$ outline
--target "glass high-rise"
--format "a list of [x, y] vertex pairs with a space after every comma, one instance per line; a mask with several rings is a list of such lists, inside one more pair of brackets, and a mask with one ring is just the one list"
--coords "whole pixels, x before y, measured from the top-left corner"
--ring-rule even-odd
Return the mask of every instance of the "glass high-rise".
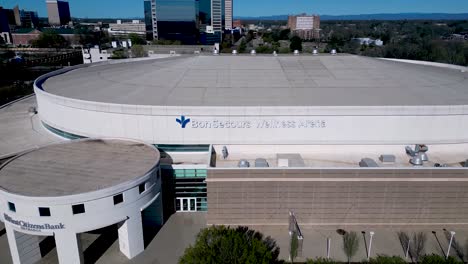
[[[145, 21], [147, 24], [147, 29], [151, 29], [154, 31], [157, 27], [157, 35], [153, 33], [154, 39], [165, 40], [178, 40], [185, 44], [198, 44], [199, 26], [199, 0], [151, 0], [149, 1], [145, 1]], [[151, 20], [148, 18], [151, 12]], [[151, 11], [149, 10], [151, 4]]]

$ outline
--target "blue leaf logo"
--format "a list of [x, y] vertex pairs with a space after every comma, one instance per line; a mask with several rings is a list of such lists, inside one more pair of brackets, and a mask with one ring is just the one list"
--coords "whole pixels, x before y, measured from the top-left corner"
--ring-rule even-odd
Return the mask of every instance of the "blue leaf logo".
[[176, 122], [180, 124], [182, 128], [185, 128], [188, 123], [190, 122], [190, 118], [186, 119], [187, 118], [183, 115], [179, 118], [181, 119], [177, 118], [176, 121]]

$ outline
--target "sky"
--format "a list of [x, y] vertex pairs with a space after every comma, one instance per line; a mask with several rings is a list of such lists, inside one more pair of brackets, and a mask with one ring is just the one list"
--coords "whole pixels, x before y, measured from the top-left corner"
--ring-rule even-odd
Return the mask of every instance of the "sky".
[[[343, 15], [364, 14], [387, 13], [406, 13], [410, 12], [425, 13], [468, 13], [468, 0], [233, 0], [234, 4], [234, 16], [260, 16], [281, 15], [302, 13], [326, 15]], [[69, 0], [72, 17], [105, 18], [112, 18], [143, 17], [143, 0]], [[11, 8], [17, 4], [23, 9], [37, 11], [41, 17], [47, 17], [45, 0], [0, 0], [0, 6], [7, 8]]]

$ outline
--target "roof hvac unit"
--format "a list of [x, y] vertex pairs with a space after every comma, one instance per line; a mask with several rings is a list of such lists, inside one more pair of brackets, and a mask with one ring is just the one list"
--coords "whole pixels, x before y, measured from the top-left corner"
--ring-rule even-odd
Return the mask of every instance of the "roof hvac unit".
[[381, 162], [388, 163], [394, 163], [396, 159], [395, 156], [396, 155], [385, 154], [381, 154], [383, 155], [380, 155], [379, 159]]
[[245, 168], [246, 168], [250, 167], [250, 163], [246, 160], [245, 159], [241, 159], [238, 164], [238, 167]]
[[362, 167], [379, 167], [378, 165], [373, 159], [369, 158], [364, 158], [359, 162], [359, 166]]
[[262, 158], [257, 158], [255, 161], [255, 167], [269, 167], [269, 165], [266, 159]]

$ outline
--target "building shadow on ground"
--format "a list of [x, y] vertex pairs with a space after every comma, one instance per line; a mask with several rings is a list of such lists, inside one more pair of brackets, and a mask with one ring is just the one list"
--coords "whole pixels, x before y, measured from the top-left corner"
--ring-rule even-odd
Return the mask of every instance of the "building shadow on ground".
[[96, 234], [100, 234], [98, 238], [92, 242], [90, 246], [83, 252], [84, 263], [96, 263], [112, 245], [116, 241], [118, 240], [118, 229], [117, 225], [113, 225], [108, 227], [96, 230], [88, 233]]

